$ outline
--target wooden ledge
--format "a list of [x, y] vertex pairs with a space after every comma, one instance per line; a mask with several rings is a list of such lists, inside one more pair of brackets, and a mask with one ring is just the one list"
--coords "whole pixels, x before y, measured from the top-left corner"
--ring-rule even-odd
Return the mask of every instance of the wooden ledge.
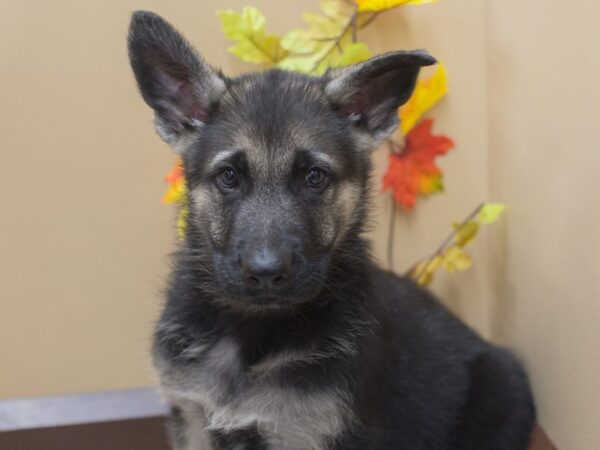
[[[169, 450], [165, 432], [164, 416], [166, 411], [155, 390], [150, 388], [123, 391], [44, 398], [0, 401], [0, 449], [38, 450]], [[557, 450], [540, 427], [536, 424], [528, 450]]]
[[552, 443], [547, 436], [541, 427], [537, 423], [534, 428], [532, 433], [531, 442], [528, 450], [558, 450]]

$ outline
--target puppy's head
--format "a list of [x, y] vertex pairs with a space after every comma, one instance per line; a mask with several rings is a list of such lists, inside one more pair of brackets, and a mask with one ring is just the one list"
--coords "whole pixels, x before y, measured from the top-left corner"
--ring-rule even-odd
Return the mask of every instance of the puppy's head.
[[397, 110], [411, 95], [420, 68], [436, 61], [424, 51], [386, 53], [354, 66], [336, 70], [318, 78], [275, 70], [229, 79], [207, 65], [176, 30], [155, 14], [137, 11], [133, 16], [129, 37], [129, 53], [132, 67], [144, 100], [155, 110], [155, 122], [158, 133], [183, 159], [189, 194], [188, 238], [186, 244], [192, 252], [198, 246], [198, 270], [211, 273], [227, 301], [254, 304], [289, 304], [308, 301], [317, 295], [328, 275], [333, 255], [351, 234], [359, 231], [363, 219], [370, 166], [370, 151], [398, 126]]

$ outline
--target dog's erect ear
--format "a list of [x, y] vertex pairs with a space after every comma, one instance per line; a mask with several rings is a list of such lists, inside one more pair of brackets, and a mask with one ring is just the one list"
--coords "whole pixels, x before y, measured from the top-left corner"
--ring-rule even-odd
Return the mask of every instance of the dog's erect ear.
[[200, 127], [210, 119], [210, 115], [226, 88], [223, 78], [203, 61], [191, 46], [170, 24], [154, 13], [143, 11], [138, 11], [133, 14], [128, 37], [129, 58], [143, 98], [155, 111], [157, 130], [163, 139], [169, 143], [177, 150], [177, 143], [184, 134]]
[[357, 127], [368, 134], [374, 144], [390, 135], [399, 124], [397, 109], [409, 99], [414, 89], [420, 67], [435, 64], [436, 60], [422, 49], [414, 51], [399, 51], [386, 53], [350, 67], [335, 70], [326, 75], [328, 79], [325, 90], [332, 103], [350, 118]]

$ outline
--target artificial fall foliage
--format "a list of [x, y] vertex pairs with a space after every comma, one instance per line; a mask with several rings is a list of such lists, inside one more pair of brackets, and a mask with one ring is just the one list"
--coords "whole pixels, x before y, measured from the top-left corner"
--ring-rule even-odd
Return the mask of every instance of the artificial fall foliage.
[[406, 138], [404, 147], [399, 151], [390, 153], [388, 168], [383, 180], [383, 190], [391, 189], [396, 201], [407, 210], [411, 210], [415, 205], [418, 195], [429, 195], [443, 191], [442, 172], [434, 159], [448, 152], [454, 145], [453, 141], [445, 136], [436, 136], [432, 134], [433, 119], [427, 119], [411, 130]]
[[281, 37], [265, 33], [265, 16], [255, 7], [246, 7], [240, 12], [225, 10], [217, 12], [224, 34], [237, 43], [228, 50], [244, 61], [268, 67], [277, 67], [281, 69], [321, 75], [329, 68], [348, 65], [366, 60], [372, 55], [364, 43], [356, 42], [353, 38], [357, 29], [362, 27], [358, 20], [357, 8], [349, 6], [346, 2], [334, 0], [321, 3], [321, 14], [305, 13], [303, 17], [307, 28], [292, 30]]
[[400, 128], [403, 135], [407, 135], [414, 126], [422, 119], [424, 115], [446, 95], [448, 87], [446, 71], [445, 66], [441, 63], [437, 64], [436, 71], [431, 77], [419, 80], [411, 97], [399, 110], [400, 124]]
[[472, 265], [472, 257], [465, 251], [465, 247], [475, 239], [481, 225], [486, 225], [494, 223], [502, 214], [505, 209], [504, 205], [497, 203], [486, 203], [481, 205], [463, 221], [453, 223], [453, 231], [444, 241], [436, 251], [435, 253], [414, 265], [406, 274], [422, 285], [429, 285], [433, 280], [435, 273], [441, 268], [450, 273], [468, 270]]
[[[320, 3], [320, 13], [304, 13], [305, 28], [292, 30], [280, 36], [266, 32], [266, 18], [257, 8], [250, 6], [243, 8], [241, 12], [226, 10], [217, 11], [224, 35], [235, 43], [227, 50], [243, 61], [265, 68], [276, 68], [316, 75], [321, 75], [331, 68], [347, 66], [367, 60], [373, 55], [365, 43], [358, 41], [357, 35], [360, 30], [370, 25], [381, 13], [394, 8], [431, 3], [438, 0], [327, 0]], [[432, 134], [433, 119], [424, 117], [447, 93], [448, 85], [445, 65], [438, 64], [435, 73], [418, 81], [412, 96], [399, 110], [400, 127], [399, 136], [387, 140], [390, 148], [389, 166], [383, 180], [383, 190], [390, 189], [396, 202], [408, 213], [414, 208], [420, 196], [428, 196], [443, 191], [443, 172], [434, 159], [445, 154], [455, 146], [448, 136]], [[454, 224], [454, 231], [432, 256], [414, 265], [407, 274], [421, 284], [429, 284], [440, 267], [450, 272], [467, 270], [473, 262], [464, 249], [476, 236], [480, 225], [494, 222], [505, 207], [498, 204], [483, 204], [464, 222]], [[186, 186], [182, 164], [179, 159], [166, 178], [169, 187], [163, 198], [164, 202], [177, 204], [179, 208], [177, 227], [180, 238], [185, 237], [185, 226], [188, 214]]]
[[182, 239], [185, 237], [185, 233], [186, 221], [189, 210], [186, 203], [187, 199], [187, 189], [181, 160], [178, 160], [170, 172], [165, 176], [165, 180], [168, 184], [168, 188], [162, 199], [164, 203], [174, 203], [178, 205], [177, 229], [179, 238]]
[[[245, 7], [241, 13], [229, 10], [217, 12], [225, 36], [237, 42], [229, 51], [243, 60], [264, 66], [319, 75], [331, 68], [346, 66], [366, 60], [372, 55], [366, 44], [357, 41], [357, 32], [372, 22], [377, 15], [383, 11], [405, 5], [431, 3], [433, 0], [358, 0], [354, 3], [342, 0], [329, 0], [321, 3], [319, 13], [306, 13], [302, 16], [308, 28], [291, 30], [281, 38], [265, 33], [266, 20], [263, 14], [254, 7]], [[384, 179], [384, 189], [392, 186], [395, 200], [407, 211], [412, 210], [419, 195], [428, 196], [443, 191], [443, 173], [432, 159], [447, 152], [453, 145], [440, 152], [438, 145], [441, 139], [420, 139], [422, 132], [409, 137], [409, 133], [423, 118], [447, 93], [447, 76], [444, 64], [439, 64], [431, 77], [418, 80], [412, 97], [399, 109], [400, 131], [408, 142], [405, 151], [390, 157], [390, 165]], [[391, 149], [400, 147], [393, 138], [390, 144]]]
[[281, 47], [279, 37], [271, 34], [267, 34], [265, 30], [266, 20], [264, 16], [257, 8], [251, 7], [245, 7], [241, 13], [229, 10], [216, 11], [221, 23], [224, 34], [227, 38], [236, 42], [233, 46], [229, 47], [228, 51], [244, 61], [256, 64], [269, 65], [273, 65], [277, 63], [287, 55], [286, 51]]
[[186, 191], [184, 174], [183, 173], [183, 166], [181, 160], [178, 160], [169, 173], [165, 176], [165, 180], [168, 184], [168, 188], [163, 197], [162, 201], [165, 203], [178, 203], [184, 201]]
[[369, 12], [367, 11], [376, 12], [381, 11], [393, 8], [399, 6], [432, 3], [438, 0], [357, 0], [358, 10], [361, 12]]

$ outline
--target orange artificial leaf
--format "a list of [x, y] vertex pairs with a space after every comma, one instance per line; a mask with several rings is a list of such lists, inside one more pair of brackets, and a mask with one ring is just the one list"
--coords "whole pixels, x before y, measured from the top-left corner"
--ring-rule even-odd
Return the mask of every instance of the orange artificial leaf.
[[163, 203], [176, 203], [179, 207], [176, 224], [179, 238], [184, 240], [186, 230], [187, 218], [189, 211], [186, 203], [187, 199], [187, 188], [183, 168], [183, 164], [181, 160], [177, 160], [170, 172], [164, 177], [169, 186], [162, 199]]
[[186, 191], [186, 187], [182, 163], [179, 159], [169, 173], [165, 176], [165, 180], [168, 184], [167, 192], [164, 195], [162, 199], [163, 203], [179, 203], [185, 199]]
[[401, 153], [390, 155], [389, 166], [383, 180], [383, 190], [392, 189], [394, 197], [406, 210], [411, 210], [415, 204], [418, 195], [428, 195], [443, 191], [442, 172], [435, 162], [435, 158], [448, 152], [455, 145], [451, 139], [444, 135], [435, 136], [431, 134], [433, 119], [427, 119], [414, 128], [406, 137], [405, 147]]
[[183, 170], [183, 166], [181, 160], [178, 160], [175, 164], [171, 170], [165, 177], [165, 181], [166, 181], [171, 184], [175, 183], [183, 179], [184, 177]]

